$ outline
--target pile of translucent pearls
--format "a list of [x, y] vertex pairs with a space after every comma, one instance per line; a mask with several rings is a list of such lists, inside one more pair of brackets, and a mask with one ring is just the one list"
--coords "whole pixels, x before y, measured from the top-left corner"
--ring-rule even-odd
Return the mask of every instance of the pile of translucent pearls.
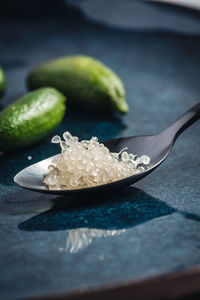
[[61, 147], [61, 154], [56, 157], [48, 168], [49, 171], [44, 180], [45, 184], [52, 190], [61, 190], [86, 188], [113, 182], [144, 171], [150, 163], [150, 158], [145, 155], [138, 157], [137, 155], [129, 154], [123, 149], [118, 153], [110, 152], [108, 148], [101, 143], [99, 143], [97, 137], [93, 137], [89, 140], [78, 141], [78, 137], [72, 136], [68, 131], [63, 134], [64, 141], [63, 142], [59, 136], [54, 136], [51, 141], [54, 143], [59, 143]]

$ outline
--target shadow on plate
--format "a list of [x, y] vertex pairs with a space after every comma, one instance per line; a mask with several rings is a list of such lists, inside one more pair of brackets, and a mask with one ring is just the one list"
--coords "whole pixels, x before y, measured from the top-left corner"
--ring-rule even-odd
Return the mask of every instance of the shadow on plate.
[[[58, 197], [53, 199], [48, 209], [46, 205], [46, 211], [41, 212], [18, 225], [18, 229], [26, 231], [66, 231], [66, 242], [65, 247], [59, 248], [60, 251], [75, 253], [91, 244], [94, 238], [118, 236], [122, 234], [128, 229], [153, 219], [172, 214], [176, 212], [180, 213], [184, 217], [196, 221], [200, 221], [200, 216], [184, 212], [179, 211], [160, 200], [155, 198], [139, 189], [132, 187], [128, 187], [120, 191], [112, 193], [91, 193], [87, 195], [84, 194], [84, 199], [80, 196], [76, 197]], [[103, 256], [98, 259], [104, 259]], [[35, 204], [37, 208], [39, 204]], [[33, 210], [33, 203], [31, 205]]]
[[54, 201], [54, 205], [48, 210], [42, 213], [36, 215], [18, 225], [19, 229], [27, 231], [51, 231], [68, 230], [78, 228], [90, 228], [114, 230], [130, 228], [155, 218], [168, 215], [177, 211], [174, 208], [136, 188], [132, 187], [129, 187], [115, 193], [98, 193], [88, 194], [88, 196], [84, 195], [84, 199], [80, 197], [72, 198], [57, 197]]

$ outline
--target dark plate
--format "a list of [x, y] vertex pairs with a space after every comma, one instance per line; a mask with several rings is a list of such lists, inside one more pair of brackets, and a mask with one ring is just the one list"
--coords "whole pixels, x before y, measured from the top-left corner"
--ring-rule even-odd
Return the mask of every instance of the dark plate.
[[[199, 149], [200, 139], [198, 121], [178, 139], [170, 156], [157, 170], [134, 186], [109, 193], [92, 194], [82, 197], [61, 197], [39, 194], [14, 186], [13, 177], [17, 172], [31, 164], [51, 156], [59, 152], [58, 146], [50, 144], [50, 137], [38, 144], [21, 152], [0, 156], [0, 263], [1, 267], [0, 294], [2, 299], [17, 299], [46, 297], [55, 299], [57, 294], [66, 299], [92, 299], [98, 297], [109, 299], [138, 299], [144, 299], [148, 293], [148, 298], [156, 299], [162, 295], [167, 299], [190, 294], [200, 290], [199, 279], [200, 248], [199, 163]], [[130, 110], [129, 114], [121, 118], [93, 116], [79, 112], [73, 112], [68, 106], [66, 118], [55, 133], [60, 134], [67, 130], [83, 139], [97, 135], [101, 141], [118, 137], [151, 134], [165, 128], [190, 107], [198, 101], [200, 93], [200, 40], [198, 36], [189, 37], [183, 35], [124, 31], [109, 29], [88, 22], [79, 15], [69, 11], [67, 16], [54, 16], [37, 18], [1, 19], [0, 34], [0, 60], [6, 72], [8, 87], [7, 95], [2, 101], [2, 108], [27, 90], [24, 83], [28, 71], [40, 62], [68, 54], [81, 53], [93, 56], [101, 60], [115, 70], [121, 77], [125, 84]], [[28, 160], [27, 156], [32, 156], [32, 161]]]

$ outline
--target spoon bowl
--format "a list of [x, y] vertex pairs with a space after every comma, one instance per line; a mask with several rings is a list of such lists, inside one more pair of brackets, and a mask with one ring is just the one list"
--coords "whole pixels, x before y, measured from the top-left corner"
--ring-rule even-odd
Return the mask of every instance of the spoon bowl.
[[188, 111], [170, 126], [158, 134], [145, 136], [140, 136], [120, 138], [106, 141], [103, 142], [106, 147], [112, 152], [119, 152], [126, 147], [128, 148], [127, 152], [139, 155], [146, 155], [150, 157], [151, 163], [146, 170], [136, 174], [120, 180], [105, 184], [86, 188], [67, 190], [49, 190], [45, 183], [43, 181], [45, 176], [48, 172], [48, 167], [56, 156], [53, 156], [43, 160], [28, 167], [19, 172], [14, 178], [14, 182], [21, 187], [34, 191], [43, 193], [64, 195], [69, 194], [74, 194], [86, 192], [108, 190], [115, 189], [123, 186], [127, 186], [135, 183], [149, 174], [159, 166], [164, 161], [171, 151], [173, 145], [177, 137], [187, 128], [200, 118], [200, 103], [198, 103]]

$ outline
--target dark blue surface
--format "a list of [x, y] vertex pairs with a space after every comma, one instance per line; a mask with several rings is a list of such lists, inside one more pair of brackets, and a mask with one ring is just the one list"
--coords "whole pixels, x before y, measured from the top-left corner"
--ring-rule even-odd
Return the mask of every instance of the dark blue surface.
[[[111, 194], [91, 194], [83, 198], [62, 198], [40, 194], [24, 190], [14, 185], [13, 176], [20, 170], [30, 164], [57, 153], [58, 149], [56, 145], [51, 145], [49, 138], [30, 148], [17, 153], [0, 156], [0, 268], [1, 272], [0, 291], [1, 299], [18, 299], [23, 297], [44, 295], [65, 292], [72, 292], [93, 287], [103, 287], [114, 283], [119, 284], [127, 281], [184, 269], [200, 263], [200, 204], [200, 177], [199, 173], [200, 161], [199, 153], [200, 135], [200, 125], [198, 121], [178, 139], [170, 156], [157, 170], [136, 185]], [[83, 139], [96, 135], [102, 140], [122, 136], [148, 134], [154, 133], [166, 127], [200, 99], [200, 38], [196, 37], [168, 34], [124, 31], [109, 29], [89, 23], [78, 15], [73, 18], [69, 16], [56, 19], [49, 18], [37, 20], [2, 20], [0, 28], [0, 58], [8, 79], [8, 91], [2, 102], [2, 107], [14, 100], [20, 95], [26, 92], [25, 81], [28, 70], [41, 62], [60, 56], [77, 53], [90, 55], [101, 60], [117, 72], [125, 84], [130, 113], [120, 119], [87, 115], [68, 110], [64, 120], [55, 133], [61, 134], [66, 129]], [[30, 155], [34, 158], [30, 161], [26, 158]], [[80, 243], [75, 245], [78, 236]]]

